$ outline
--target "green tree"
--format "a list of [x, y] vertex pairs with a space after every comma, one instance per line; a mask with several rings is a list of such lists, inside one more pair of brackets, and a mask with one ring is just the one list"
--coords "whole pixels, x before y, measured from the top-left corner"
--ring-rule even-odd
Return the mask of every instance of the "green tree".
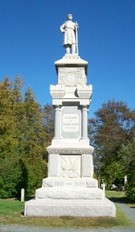
[[130, 202], [134, 202], [135, 204], [135, 156], [134, 159], [129, 164], [127, 172], [127, 180], [128, 180], [126, 188], [126, 194], [127, 198]]
[[44, 111], [41, 107], [35, 100], [34, 95], [30, 89], [27, 90], [23, 98], [21, 91], [22, 87], [22, 83], [21, 79], [17, 77], [14, 82], [10, 82], [8, 78], [1, 82], [0, 83], [0, 197], [12, 197], [20, 193], [21, 187], [25, 188], [28, 194], [31, 194], [37, 187], [41, 186], [42, 178], [46, 176], [47, 170], [47, 165], [45, 160], [46, 148], [48, 144], [50, 139], [50, 135], [46, 132], [46, 127], [44, 121]]
[[126, 194], [129, 201], [135, 202], [135, 139], [132, 139], [134, 140], [130, 142], [126, 145], [122, 145], [122, 146], [119, 152], [119, 156], [121, 157], [121, 165], [123, 169], [124, 176], [127, 176], [127, 183], [125, 187], [126, 187]]
[[17, 192], [17, 184], [19, 183], [21, 174], [21, 170], [19, 164], [19, 158], [17, 152], [17, 145], [18, 143], [16, 135], [16, 108], [14, 98], [13, 89], [13, 85], [7, 77], [3, 82], [0, 83], [0, 197], [9, 197], [14, 196]]
[[[55, 119], [54, 108], [51, 104], [46, 104], [44, 107], [44, 121], [45, 129], [48, 135], [48, 147], [51, 143], [51, 141], [54, 136], [54, 123]], [[48, 152], [46, 152], [45, 157], [46, 162], [48, 162]]]
[[[100, 176], [104, 176], [104, 178], [108, 179], [109, 184], [110, 183], [113, 172], [116, 172], [116, 166], [114, 162], [117, 162], [119, 166], [120, 157], [118, 154], [119, 149], [120, 149], [122, 144], [126, 144], [133, 138], [135, 131], [135, 111], [129, 109], [125, 103], [121, 101], [117, 102], [113, 100], [103, 104], [101, 109], [98, 110], [95, 114], [95, 119], [91, 120], [89, 120], [89, 126], [92, 130], [91, 132], [89, 129], [89, 135], [95, 148], [95, 155], [96, 165], [100, 174]], [[108, 175], [109, 172], [106, 173], [106, 170], [110, 167], [110, 180], [109, 182]], [[121, 175], [118, 174], [120, 172], [117, 172], [117, 177], [121, 178]]]
[[44, 159], [48, 142], [48, 135], [45, 130], [44, 121], [44, 116], [43, 111], [40, 105], [36, 102], [35, 101], [34, 95], [31, 90], [32, 89], [28, 89], [25, 94], [24, 103], [24, 116], [22, 120], [22, 123], [23, 127], [21, 126], [22, 133], [22, 137], [21, 139], [23, 143], [23, 154], [21, 157], [25, 173], [24, 173], [27, 178], [26, 183], [23, 179], [23, 183], [25, 183], [25, 188], [27, 189], [27, 193], [30, 194], [38, 187], [41, 186], [41, 180], [46, 176], [47, 172], [47, 165], [45, 159]]

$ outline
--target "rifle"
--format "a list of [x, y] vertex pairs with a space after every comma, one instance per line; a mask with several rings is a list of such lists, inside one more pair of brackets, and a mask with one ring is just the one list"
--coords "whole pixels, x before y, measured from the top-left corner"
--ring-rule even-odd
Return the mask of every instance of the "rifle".
[[76, 42], [76, 54], [78, 55], [79, 54], [78, 43], [78, 25], [76, 21], [75, 23], [76, 27], [75, 28]]

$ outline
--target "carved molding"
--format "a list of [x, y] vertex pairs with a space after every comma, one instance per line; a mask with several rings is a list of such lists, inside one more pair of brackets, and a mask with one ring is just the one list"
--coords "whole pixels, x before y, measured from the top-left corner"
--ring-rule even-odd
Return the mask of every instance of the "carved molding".
[[94, 147], [86, 148], [81, 148], [77, 147], [79, 148], [49, 148], [47, 149], [50, 154], [92, 154], [94, 149], [92, 148]]
[[75, 86], [79, 85], [83, 86], [86, 85], [86, 78], [85, 69], [81, 67], [76, 68], [76, 67], [69, 68], [65, 67], [63, 67], [58, 69], [58, 84], [61, 85]]

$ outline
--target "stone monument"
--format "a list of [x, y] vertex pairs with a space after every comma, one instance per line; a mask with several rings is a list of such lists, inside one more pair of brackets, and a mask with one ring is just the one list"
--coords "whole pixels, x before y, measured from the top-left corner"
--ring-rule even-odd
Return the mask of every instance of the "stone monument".
[[64, 46], [66, 50], [66, 53], [63, 58], [55, 62], [55, 65], [58, 78], [57, 85], [50, 85], [50, 93], [52, 97], [52, 103], [55, 109], [55, 134], [51, 144], [47, 149], [48, 151], [48, 178], [43, 179], [41, 188], [36, 190], [35, 199], [29, 201], [25, 203], [25, 216], [71, 216], [94, 217], [105, 216], [116, 217], [116, 209], [114, 204], [105, 197], [105, 193], [102, 189], [98, 188], [98, 184], [97, 180], [93, 178], [93, 158], [92, 154], [94, 149], [89, 143], [87, 132], [87, 115], [89, 106], [91, 101], [92, 91], [92, 85], [87, 85], [87, 70], [88, 62], [80, 58], [78, 54], [78, 24], [73, 22], [72, 21], [72, 15], [68, 14], [68, 20], [59, 28], [64, 34]]

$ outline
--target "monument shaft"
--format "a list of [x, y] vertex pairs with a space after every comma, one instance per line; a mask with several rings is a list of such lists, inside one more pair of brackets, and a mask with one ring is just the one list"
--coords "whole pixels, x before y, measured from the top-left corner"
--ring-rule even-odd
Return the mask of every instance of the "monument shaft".
[[[52, 103], [55, 108], [55, 135], [52, 141], [52, 145], [48, 147], [49, 158], [48, 175], [50, 177], [59, 177], [74, 178], [93, 177], [93, 163], [92, 159], [93, 147], [89, 146], [89, 141], [87, 133], [87, 118], [88, 108], [91, 100], [92, 90], [92, 85], [86, 85], [87, 79], [86, 72], [87, 74], [87, 62], [83, 60], [77, 55], [70, 54], [68, 55], [66, 54], [63, 59], [55, 62], [56, 69], [58, 77], [58, 85], [50, 85], [50, 91], [52, 98]], [[87, 169], [84, 164], [88, 162]], [[55, 169], [53, 163], [55, 158]]]

